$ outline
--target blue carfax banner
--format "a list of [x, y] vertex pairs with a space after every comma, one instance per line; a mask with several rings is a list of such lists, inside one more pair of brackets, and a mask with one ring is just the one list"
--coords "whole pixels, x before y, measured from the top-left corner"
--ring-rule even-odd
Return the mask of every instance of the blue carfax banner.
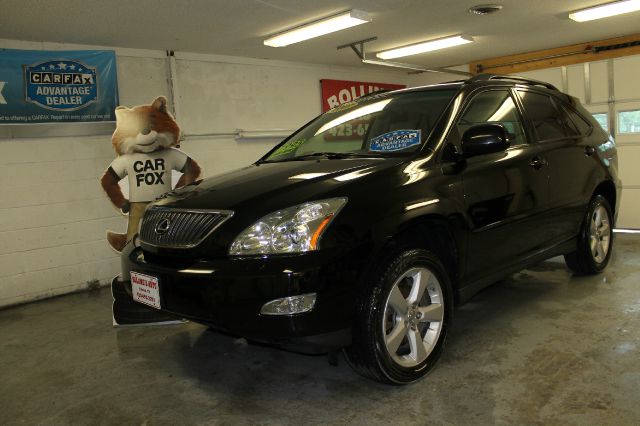
[[0, 124], [68, 122], [88, 122], [115, 121], [114, 111], [118, 103], [117, 79], [115, 55], [113, 51], [41, 51], [0, 49]]

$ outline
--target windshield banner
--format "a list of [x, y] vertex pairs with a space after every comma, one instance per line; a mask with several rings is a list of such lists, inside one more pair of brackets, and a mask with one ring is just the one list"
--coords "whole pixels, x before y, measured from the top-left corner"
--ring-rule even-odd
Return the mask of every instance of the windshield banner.
[[406, 85], [366, 82], [320, 79], [322, 96], [322, 112], [326, 112], [330, 109], [352, 101], [358, 98], [376, 91], [385, 90], [395, 90], [405, 88]]
[[115, 52], [111, 51], [43, 51], [0, 49], [0, 124], [70, 122], [90, 122], [115, 121], [114, 109], [118, 104], [118, 97]]

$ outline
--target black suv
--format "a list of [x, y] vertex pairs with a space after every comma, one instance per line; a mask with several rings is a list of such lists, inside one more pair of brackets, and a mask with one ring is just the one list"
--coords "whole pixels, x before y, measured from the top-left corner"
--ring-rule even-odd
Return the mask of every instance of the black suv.
[[122, 289], [136, 300], [166, 313], [252, 340], [300, 350], [334, 353], [342, 348], [350, 365], [360, 374], [386, 383], [408, 383], [425, 376], [441, 355], [454, 308], [487, 285], [530, 265], [561, 254], [576, 274], [594, 274], [606, 267], [612, 252], [614, 219], [619, 201], [616, 144], [576, 99], [560, 92], [550, 84], [516, 77], [479, 75], [467, 80], [371, 95], [333, 109], [315, 118], [250, 166], [173, 191], [147, 208], [138, 236], [123, 252]]

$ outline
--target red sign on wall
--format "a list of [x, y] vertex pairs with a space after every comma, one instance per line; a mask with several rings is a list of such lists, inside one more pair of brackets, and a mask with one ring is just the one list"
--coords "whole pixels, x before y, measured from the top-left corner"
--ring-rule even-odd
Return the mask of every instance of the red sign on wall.
[[325, 112], [337, 106], [351, 101], [367, 94], [380, 90], [395, 90], [405, 88], [407, 85], [351, 81], [321, 79], [322, 100], [322, 111]]

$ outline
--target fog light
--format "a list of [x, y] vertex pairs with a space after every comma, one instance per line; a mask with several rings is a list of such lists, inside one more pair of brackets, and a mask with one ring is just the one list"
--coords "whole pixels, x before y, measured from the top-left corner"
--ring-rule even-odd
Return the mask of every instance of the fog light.
[[312, 310], [315, 304], [316, 298], [316, 293], [306, 294], [277, 299], [268, 302], [262, 306], [260, 313], [264, 315], [290, 315], [307, 312]]

